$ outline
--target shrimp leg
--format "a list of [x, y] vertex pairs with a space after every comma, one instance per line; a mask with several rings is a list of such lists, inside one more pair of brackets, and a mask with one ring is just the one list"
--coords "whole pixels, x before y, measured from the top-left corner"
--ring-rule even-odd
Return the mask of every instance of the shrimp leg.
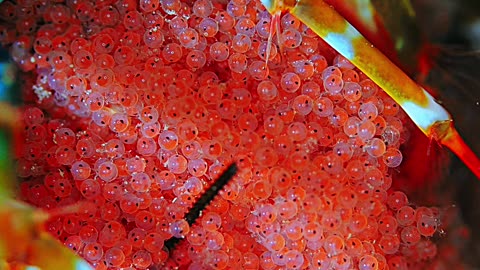
[[[2, 221], [0, 224], [0, 266], [2, 261], [19, 265], [29, 265], [37, 267], [41, 269], [56, 269], [87, 270], [92, 269], [89, 264], [64, 246], [45, 231], [43, 227], [44, 222], [51, 216], [51, 214], [32, 207], [24, 203], [15, 200], [0, 196], [0, 218]], [[78, 211], [78, 205], [73, 206], [68, 206], [54, 214], [62, 214], [66, 212]]]
[[455, 128], [450, 114], [423, 88], [416, 83], [374, 46], [356, 29], [331, 6], [322, 0], [260, 0], [271, 14], [276, 14], [279, 10], [289, 12], [312, 29], [315, 33], [363, 72], [399, 104], [411, 119], [425, 135], [436, 140], [441, 144], [447, 147], [459, 157], [480, 180], [480, 160], [466, 144]]

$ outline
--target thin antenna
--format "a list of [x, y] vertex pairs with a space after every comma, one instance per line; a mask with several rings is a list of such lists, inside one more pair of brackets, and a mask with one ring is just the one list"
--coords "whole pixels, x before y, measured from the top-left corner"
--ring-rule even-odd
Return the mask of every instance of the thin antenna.
[[279, 48], [280, 57], [282, 57], [282, 49], [280, 35], [280, 20], [281, 12], [279, 9], [279, 11], [273, 14], [271, 18], [271, 20], [269, 32], [269, 36], [267, 42], [266, 57], [265, 57], [267, 66], [270, 56], [271, 50], [271, 46], [273, 46], [273, 36], [275, 32], [277, 36], [277, 40]]

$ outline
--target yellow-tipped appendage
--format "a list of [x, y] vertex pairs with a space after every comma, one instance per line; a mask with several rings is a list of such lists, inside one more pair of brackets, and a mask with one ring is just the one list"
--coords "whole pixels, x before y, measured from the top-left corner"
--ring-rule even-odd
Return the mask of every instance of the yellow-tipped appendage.
[[376, 48], [356, 29], [331, 6], [321, 0], [261, 0], [264, 5], [271, 14], [276, 14], [280, 11], [288, 11], [309, 27], [326, 42], [346, 58], [350, 60], [356, 67], [364, 73], [398, 103], [425, 135], [436, 140], [451, 149], [480, 180], [480, 160], [466, 144], [454, 127], [450, 115], [429, 93], [410, 78], [381, 52]]
[[0, 217], [1, 221], [0, 226], [0, 269], [51, 269], [86, 270], [93, 269], [90, 265], [46, 232], [44, 226], [49, 217], [79, 212], [83, 204], [69, 205], [46, 212], [14, 199], [15, 189], [15, 175], [11, 158], [10, 148], [11, 144], [6, 133], [19, 128], [21, 122], [19, 118], [20, 112], [7, 103], [0, 102]]
[[79, 212], [81, 204], [66, 206], [54, 211], [48, 213], [19, 201], [0, 195], [0, 217], [3, 221], [0, 224], [0, 265], [7, 265], [11, 263], [17, 266], [33, 266], [43, 269], [87, 270], [94, 269], [86, 262], [45, 231], [44, 224], [51, 216], [67, 214], [68, 213]]
[[[279, 11], [273, 14], [272, 15], [272, 20], [270, 26], [269, 32], [270, 32], [267, 43], [268, 43], [266, 51], [266, 63], [267, 65], [270, 57], [273, 36], [273, 33], [276, 32], [279, 45], [280, 45], [280, 34], [279, 28], [280, 22], [281, 11], [279, 9]], [[280, 46], [280, 53], [282, 52], [281, 49], [282, 47]]]

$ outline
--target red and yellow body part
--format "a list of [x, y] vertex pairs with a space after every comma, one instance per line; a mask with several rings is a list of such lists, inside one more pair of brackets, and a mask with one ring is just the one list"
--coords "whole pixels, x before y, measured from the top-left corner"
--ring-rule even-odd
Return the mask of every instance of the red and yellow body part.
[[79, 211], [80, 205], [67, 206], [58, 210], [54, 214], [46, 212], [14, 199], [15, 173], [14, 173], [10, 149], [10, 138], [19, 133], [20, 124], [19, 113], [16, 108], [4, 102], [0, 102], [0, 270], [7, 269], [54, 269], [77, 270], [87, 270], [92, 269], [90, 265], [46, 232], [43, 224], [53, 215], [57, 215]]
[[43, 225], [49, 216], [47, 213], [15, 200], [6, 198], [0, 198], [0, 269], [56, 269], [87, 270], [92, 269], [90, 265], [61, 244], [44, 230]]
[[454, 127], [451, 116], [425, 89], [420, 86], [370, 42], [329, 4], [322, 0], [263, 0], [261, 1], [270, 13], [278, 17], [281, 12], [289, 12], [309, 27], [327, 43], [355, 65], [399, 104], [411, 119], [427, 137], [434, 139], [454, 152], [480, 180], [480, 161], [463, 140]]

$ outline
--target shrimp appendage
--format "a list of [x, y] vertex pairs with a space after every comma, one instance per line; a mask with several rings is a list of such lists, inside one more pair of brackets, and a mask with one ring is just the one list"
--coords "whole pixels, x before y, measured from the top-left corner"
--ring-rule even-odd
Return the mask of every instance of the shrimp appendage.
[[407, 75], [369, 41], [331, 6], [323, 1], [311, 0], [262, 0], [261, 2], [271, 14], [276, 14], [280, 11], [291, 13], [311, 29], [333, 48], [346, 58], [380, 87], [393, 99], [400, 105], [410, 118], [425, 135], [434, 139], [441, 144], [447, 147], [459, 157], [480, 180], [480, 161], [464, 141], [453, 125], [453, 120], [450, 115], [424, 88], [420, 86]]

